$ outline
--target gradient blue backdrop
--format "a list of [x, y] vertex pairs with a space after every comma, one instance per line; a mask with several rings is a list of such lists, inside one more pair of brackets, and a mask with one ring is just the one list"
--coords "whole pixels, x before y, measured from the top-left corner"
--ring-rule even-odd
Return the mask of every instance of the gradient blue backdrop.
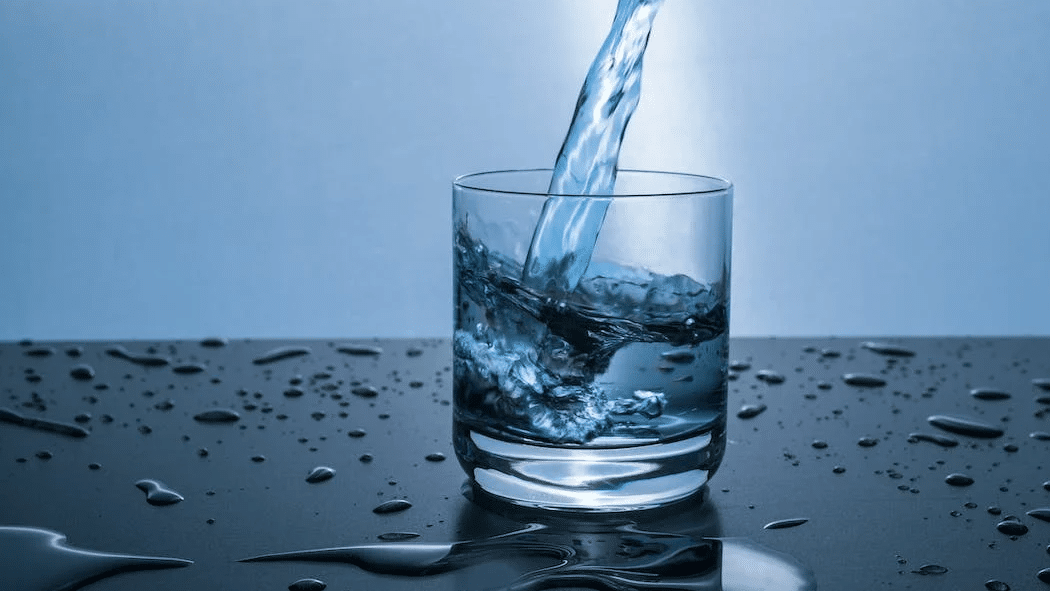
[[[459, 173], [498, 168], [550, 166], [561, 142], [586, 68], [605, 34], [616, 4], [611, 0], [158, 1], [124, 0], [70, 1], [2, 0], [0, 18], [0, 339], [115, 338], [443, 336], [451, 331], [450, 180]], [[1050, 3], [979, 0], [666, 0], [651, 38], [641, 104], [626, 137], [624, 166], [708, 173], [735, 181], [732, 326], [736, 335], [981, 334], [1050, 334]]]

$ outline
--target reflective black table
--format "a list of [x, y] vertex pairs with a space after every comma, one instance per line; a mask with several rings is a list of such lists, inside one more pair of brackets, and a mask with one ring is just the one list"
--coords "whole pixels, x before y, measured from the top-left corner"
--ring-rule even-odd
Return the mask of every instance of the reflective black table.
[[[806, 589], [1004, 589], [1047, 589], [1050, 555], [1050, 338], [764, 339], [732, 339], [728, 453], [703, 497], [655, 513], [614, 518], [556, 515], [507, 508], [469, 491], [451, 448], [451, 350], [449, 340], [294, 341], [244, 340], [1, 343], [0, 359], [0, 589], [54, 589], [83, 583], [93, 590], [311, 589], [323, 582], [330, 589]], [[184, 559], [151, 562], [114, 554]], [[294, 553], [250, 562], [244, 560], [274, 553]]]

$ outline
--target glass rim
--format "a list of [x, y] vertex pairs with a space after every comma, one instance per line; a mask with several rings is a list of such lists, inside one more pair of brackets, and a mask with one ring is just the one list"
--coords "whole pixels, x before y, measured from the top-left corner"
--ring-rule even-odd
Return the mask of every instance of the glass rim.
[[468, 182], [469, 180], [498, 175], [545, 172], [553, 174], [553, 168], [530, 168], [526, 169], [509, 169], [477, 172], [460, 175], [453, 180], [454, 187], [489, 193], [543, 197], [555, 196], [560, 197], [599, 198], [615, 199], [637, 197], [660, 197], [682, 195], [709, 195], [726, 192], [734, 187], [730, 181], [719, 177], [690, 173], [636, 169], [618, 169], [617, 173], [628, 173], [700, 180], [711, 182], [717, 186], [705, 189], [689, 190], [619, 193], [598, 195], [566, 193], [552, 193], [537, 191], [498, 189]]

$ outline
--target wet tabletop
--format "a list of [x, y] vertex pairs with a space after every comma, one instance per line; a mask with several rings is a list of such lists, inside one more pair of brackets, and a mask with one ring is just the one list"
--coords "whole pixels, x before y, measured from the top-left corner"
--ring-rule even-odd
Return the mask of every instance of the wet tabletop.
[[[47, 589], [78, 581], [93, 590], [259, 589], [479, 589], [600, 588], [779, 589], [852, 589], [1050, 589], [1050, 535], [1050, 338], [928, 338], [920, 339], [733, 339], [726, 457], [702, 499], [650, 514], [611, 519], [517, 511], [468, 494], [451, 446], [451, 348], [448, 340], [290, 341], [236, 340], [0, 344], [0, 588]], [[262, 555], [329, 548], [341, 550], [249, 562], [241, 560]]]

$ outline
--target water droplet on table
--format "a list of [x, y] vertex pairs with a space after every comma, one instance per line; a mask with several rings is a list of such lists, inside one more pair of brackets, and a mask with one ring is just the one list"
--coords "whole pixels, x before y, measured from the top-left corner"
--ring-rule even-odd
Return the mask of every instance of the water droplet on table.
[[326, 583], [316, 579], [310, 578], [305, 578], [296, 581], [287, 587], [291, 591], [322, 591], [327, 587]]
[[168, 365], [170, 362], [167, 358], [151, 355], [134, 354], [130, 352], [123, 346], [114, 346], [105, 350], [106, 354], [112, 357], [124, 360], [143, 367], [160, 367]]
[[1040, 441], [1050, 441], [1050, 433], [1045, 432], [1041, 431], [1036, 431], [1029, 434], [1030, 438]]
[[790, 518], [774, 521], [766, 524], [762, 529], [773, 530], [796, 527], [805, 523], [808, 522], [808, 518]]
[[44, 346], [31, 348], [25, 351], [24, 355], [31, 357], [38, 358], [49, 357], [55, 354], [56, 350], [52, 347]]
[[317, 466], [307, 476], [305, 480], [309, 483], [318, 483], [326, 481], [334, 477], [335, 473], [335, 470], [326, 466]]
[[983, 422], [972, 419], [962, 417], [943, 415], [932, 415], [926, 420], [932, 425], [941, 429], [954, 433], [979, 438], [995, 438], [1003, 435], [1004, 431], [1001, 429]]
[[841, 474], [846, 472], [846, 468], [841, 466], [837, 466], [833, 467], [832, 472], [836, 474]]
[[354, 387], [351, 391], [354, 395], [365, 398], [375, 398], [378, 394], [378, 390], [374, 387], [365, 385], [365, 386]]
[[826, 449], [828, 446], [828, 442], [821, 440], [814, 440], [810, 445], [815, 449]]
[[971, 390], [971, 396], [977, 399], [987, 401], [998, 401], [1010, 399], [1011, 395], [1007, 392], [1000, 390], [989, 388], [975, 388]]
[[872, 375], [857, 373], [847, 373], [842, 376], [843, 381], [848, 385], [860, 387], [879, 387], [887, 385], [884, 379]]
[[77, 438], [83, 438], [88, 436], [89, 431], [77, 425], [73, 424], [32, 417], [28, 417], [7, 408], [0, 408], [0, 422], [4, 422], [25, 427], [36, 430], [59, 434]]
[[241, 418], [239, 413], [231, 409], [211, 409], [194, 415], [194, 420], [204, 423], [230, 423], [238, 421]]
[[728, 367], [729, 369], [735, 371], [745, 371], [751, 368], [751, 364], [746, 361], [737, 360], [729, 362]]
[[985, 587], [990, 591], [1010, 591], [1010, 586], [1003, 582], [994, 579], [985, 582]]
[[377, 514], [386, 514], [404, 511], [412, 507], [412, 505], [409, 501], [402, 499], [392, 499], [394, 500], [387, 501], [379, 505], [373, 509], [373, 512]]
[[1035, 378], [1031, 380], [1032, 385], [1043, 390], [1050, 391], [1050, 378]]
[[135, 486], [146, 493], [146, 499], [149, 504], [156, 506], [163, 506], [175, 504], [185, 500], [180, 494], [169, 488], [159, 481], [151, 479], [144, 479], [136, 482]]
[[769, 384], [780, 384], [785, 381], [785, 377], [781, 374], [775, 371], [767, 369], [756, 371], [755, 378], [760, 380]]
[[182, 365], [174, 366], [172, 369], [173, 372], [180, 375], [190, 375], [204, 372], [207, 368], [202, 364], [184, 364]]
[[86, 381], [91, 380], [95, 375], [95, 371], [92, 366], [85, 364], [80, 364], [71, 368], [70, 374], [75, 380]]
[[433, 462], [440, 462], [444, 461], [447, 457], [442, 453], [436, 452], [429, 454], [424, 458], [428, 461]]
[[912, 571], [914, 574], [925, 575], [939, 575], [947, 573], [948, 569], [944, 566], [933, 564], [928, 564], [920, 567], [919, 569]]
[[995, 528], [1003, 534], [1011, 536], [1020, 536], [1026, 534], [1028, 531], [1028, 527], [1019, 521], [1008, 519], [998, 523]]
[[956, 440], [949, 437], [936, 434], [929, 434], [916, 432], [909, 434], [908, 439], [909, 443], [924, 442], [928, 442], [947, 448], [955, 447], [960, 443]]
[[744, 419], [748, 419], [756, 417], [767, 409], [766, 404], [748, 404], [741, 407], [736, 414], [738, 418]]
[[862, 437], [857, 442], [858, 446], [868, 448], [875, 446], [878, 442], [877, 438], [867, 437]]
[[870, 341], [861, 343], [861, 347], [882, 355], [901, 357], [910, 357], [916, 355], [913, 350], [894, 344], [882, 342], [873, 342]]
[[1026, 514], [1027, 515], [1040, 520], [1050, 522], [1050, 508], [1039, 508], [1028, 511]]
[[1037, 572], [1036, 576], [1042, 583], [1050, 584], [1050, 568], [1046, 568]]
[[396, 541], [403, 541], [420, 537], [420, 534], [412, 532], [391, 532], [377, 535], [378, 540], [391, 542]]
[[223, 338], [215, 337], [210, 337], [204, 339], [199, 342], [200, 346], [207, 348], [218, 348], [226, 346], [227, 340]]
[[341, 353], [353, 356], [379, 356], [382, 352], [382, 348], [377, 346], [352, 344], [348, 344], [337, 347], [337, 351]]
[[263, 365], [272, 363], [283, 360], [307, 355], [311, 353], [311, 348], [303, 346], [286, 346], [275, 348], [252, 360], [255, 365]]
[[347, 435], [352, 438], [360, 438], [366, 436], [366, 430], [359, 428], [348, 430]]
[[950, 485], [959, 487], [972, 485], [975, 482], [973, 478], [967, 475], [960, 473], [952, 473], [945, 477], [945, 482]]

